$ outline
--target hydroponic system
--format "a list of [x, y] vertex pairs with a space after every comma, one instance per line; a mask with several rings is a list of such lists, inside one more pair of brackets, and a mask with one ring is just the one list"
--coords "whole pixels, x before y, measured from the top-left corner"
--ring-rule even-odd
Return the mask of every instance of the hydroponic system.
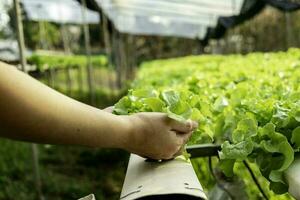
[[[62, 25], [66, 23], [82, 25], [83, 30], [86, 56], [61, 56], [51, 57], [32, 54], [28, 62], [36, 67], [35, 72], [40, 76], [48, 76], [50, 84], [54, 89], [55, 73], [62, 70], [66, 72], [68, 93], [72, 94], [72, 68], [77, 69], [78, 93], [84, 93], [81, 65], [86, 66], [87, 86], [89, 103], [95, 106], [97, 88], [94, 81], [93, 69], [99, 73], [110, 81], [108, 90], [114, 95], [117, 90], [127, 89], [114, 105], [113, 113], [119, 115], [129, 115], [140, 112], [164, 112], [168, 117], [181, 122], [191, 119], [198, 123], [198, 127], [192, 135], [182, 155], [172, 160], [152, 160], [131, 154], [120, 200], [141, 199], [210, 199], [214, 200], [245, 199], [276, 199], [285, 200], [300, 199], [300, 48], [293, 48], [283, 51], [265, 53], [257, 52], [220, 55], [206, 54], [205, 49], [211, 39], [219, 39], [224, 36], [227, 29], [234, 27], [255, 16], [267, 6], [271, 6], [282, 11], [294, 11], [300, 8], [298, 1], [256, 0], [228, 0], [224, 1], [194, 0], [183, 1], [177, 0], [127, 0], [90, 0], [70, 1], [65, 5], [60, 1], [49, 1], [21, 0], [21, 4], [14, 0], [17, 18], [21, 65], [26, 73], [25, 49], [20, 6], [24, 9], [26, 19], [33, 21], [48, 21]], [[154, 41], [161, 41], [163, 37], [178, 38], [190, 40], [199, 45], [196, 54], [200, 55], [171, 58], [162, 54], [163, 59], [157, 59], [140, 46], [151, 46]], [[89, 41], [88, 23], [100, 25], [104, 48], [102, 56], [92, 56]], [[40, 199], [43, 199], [38, 168], [37, 146], [33, 145], [33, 151], [37, 188]], [[58, 13], [54, 15], [47, 9], [52, 5]], [[95, 199], [94, 194], [83, 199]], [[60, 11], [66, 15], [58, 16]], [[149, 37], [158, 37], [151, 41]], [[77, 19], [80, 12], [82, 17]], [[101, 92], [99, 99], [103, 97]]]

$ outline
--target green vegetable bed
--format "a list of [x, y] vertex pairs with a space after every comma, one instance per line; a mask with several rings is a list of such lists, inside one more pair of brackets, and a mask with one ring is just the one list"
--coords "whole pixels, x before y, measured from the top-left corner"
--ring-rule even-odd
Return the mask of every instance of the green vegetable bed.
[[[59, 68], [76, 67], [81, 66], [83, 67], [87, 65], [87, 59], [85, 55], [43, 55], [35, 54], [28, 58], [28, 62], [33, 65], [36, 65], [38, 70], [42, 71], [46, 70], [50, 68]], [[99, 56], [91, 56], [91, 62], [94, 68], [95, 67], [103, 67], [107, 66], [107, 60], [106, 56], [102, 55], [97, 55]]]
[[219, 166], [228, 177], [233, 175], [234, 165], [243, 160], [247, 160], [257, 165], [261, 173], [270, 183], [270, 189], [279, 194], [286, 192], [288, 187], [283, 176], [284, 172], [294, 160], [294, 156], [300, 148], [300, 49], [291, 49], [287, 52], [269, 53], [252, 53], [245, 56], [240, 55], [218, 56], [213, 55], [195, 56], [174, 59], [160, 60], [144, 63], [140, 70], [137, 79], [133, 84], [127, 95], [116, 104], [114, 112], [121, 115], [139, 112], [165, 112], [172, 118], [180, 120], [192, 119], [199, 122], [199, 128], [194, 133], [188, 144], [213, 143], [222, 144], [222, 149], [219, 154], [220, 159]]

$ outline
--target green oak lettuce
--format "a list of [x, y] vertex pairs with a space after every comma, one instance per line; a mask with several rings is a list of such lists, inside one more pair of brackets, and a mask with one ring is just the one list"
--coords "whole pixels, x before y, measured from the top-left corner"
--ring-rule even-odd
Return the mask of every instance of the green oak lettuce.
[[300, 144], [300, 49], [291, 49], [287, 52], [269, 53], [252, 53], [245, 56], [239, 55], [231, 55], [225, 56], [215, 55], [193, 56], [183, 58], [151, 61], [143, 64], [139, 72], [138, 77], [132, 84], [127, 96], [123, 97], [115, 106], [114, 113], [124, 115], [140, 112], [162, 112], [167, 113], [169, 117], [180, 121], [190, 119], [196, 120], [200, 124], [188, 144], [194, 144], [212, 142], [221, 144], [222, 148], [219, 153], [220, 161], [220, 167], [227, 176], [232, 176], [235, 163], [246, 159], [256, 164], [259, 168], [262, 175], [270, 181], [270, 188], [276, 193], [285, 193], [288, 187], [285, 181], [283, 174], [293, 161], [295, 153], [299, 152]]

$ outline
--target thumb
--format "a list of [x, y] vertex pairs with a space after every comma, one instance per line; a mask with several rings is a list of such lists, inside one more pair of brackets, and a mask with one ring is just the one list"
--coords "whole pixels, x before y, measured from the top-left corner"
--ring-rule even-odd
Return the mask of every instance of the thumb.
[[173, 131], [184, 133], [191, 132], [198, 127], [198, 123], [194, 121], [190, 120], [188, 120], [184, 122], [182, 122], [172, 119], [170, 123], [171, 129]]

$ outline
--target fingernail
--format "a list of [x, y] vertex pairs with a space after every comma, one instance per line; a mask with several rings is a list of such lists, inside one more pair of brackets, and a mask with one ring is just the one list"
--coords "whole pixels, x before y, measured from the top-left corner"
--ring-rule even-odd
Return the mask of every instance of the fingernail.
[[194, 129], [198, 128], [198, 123], [194, 121], [192, 121], [192, 128]]

